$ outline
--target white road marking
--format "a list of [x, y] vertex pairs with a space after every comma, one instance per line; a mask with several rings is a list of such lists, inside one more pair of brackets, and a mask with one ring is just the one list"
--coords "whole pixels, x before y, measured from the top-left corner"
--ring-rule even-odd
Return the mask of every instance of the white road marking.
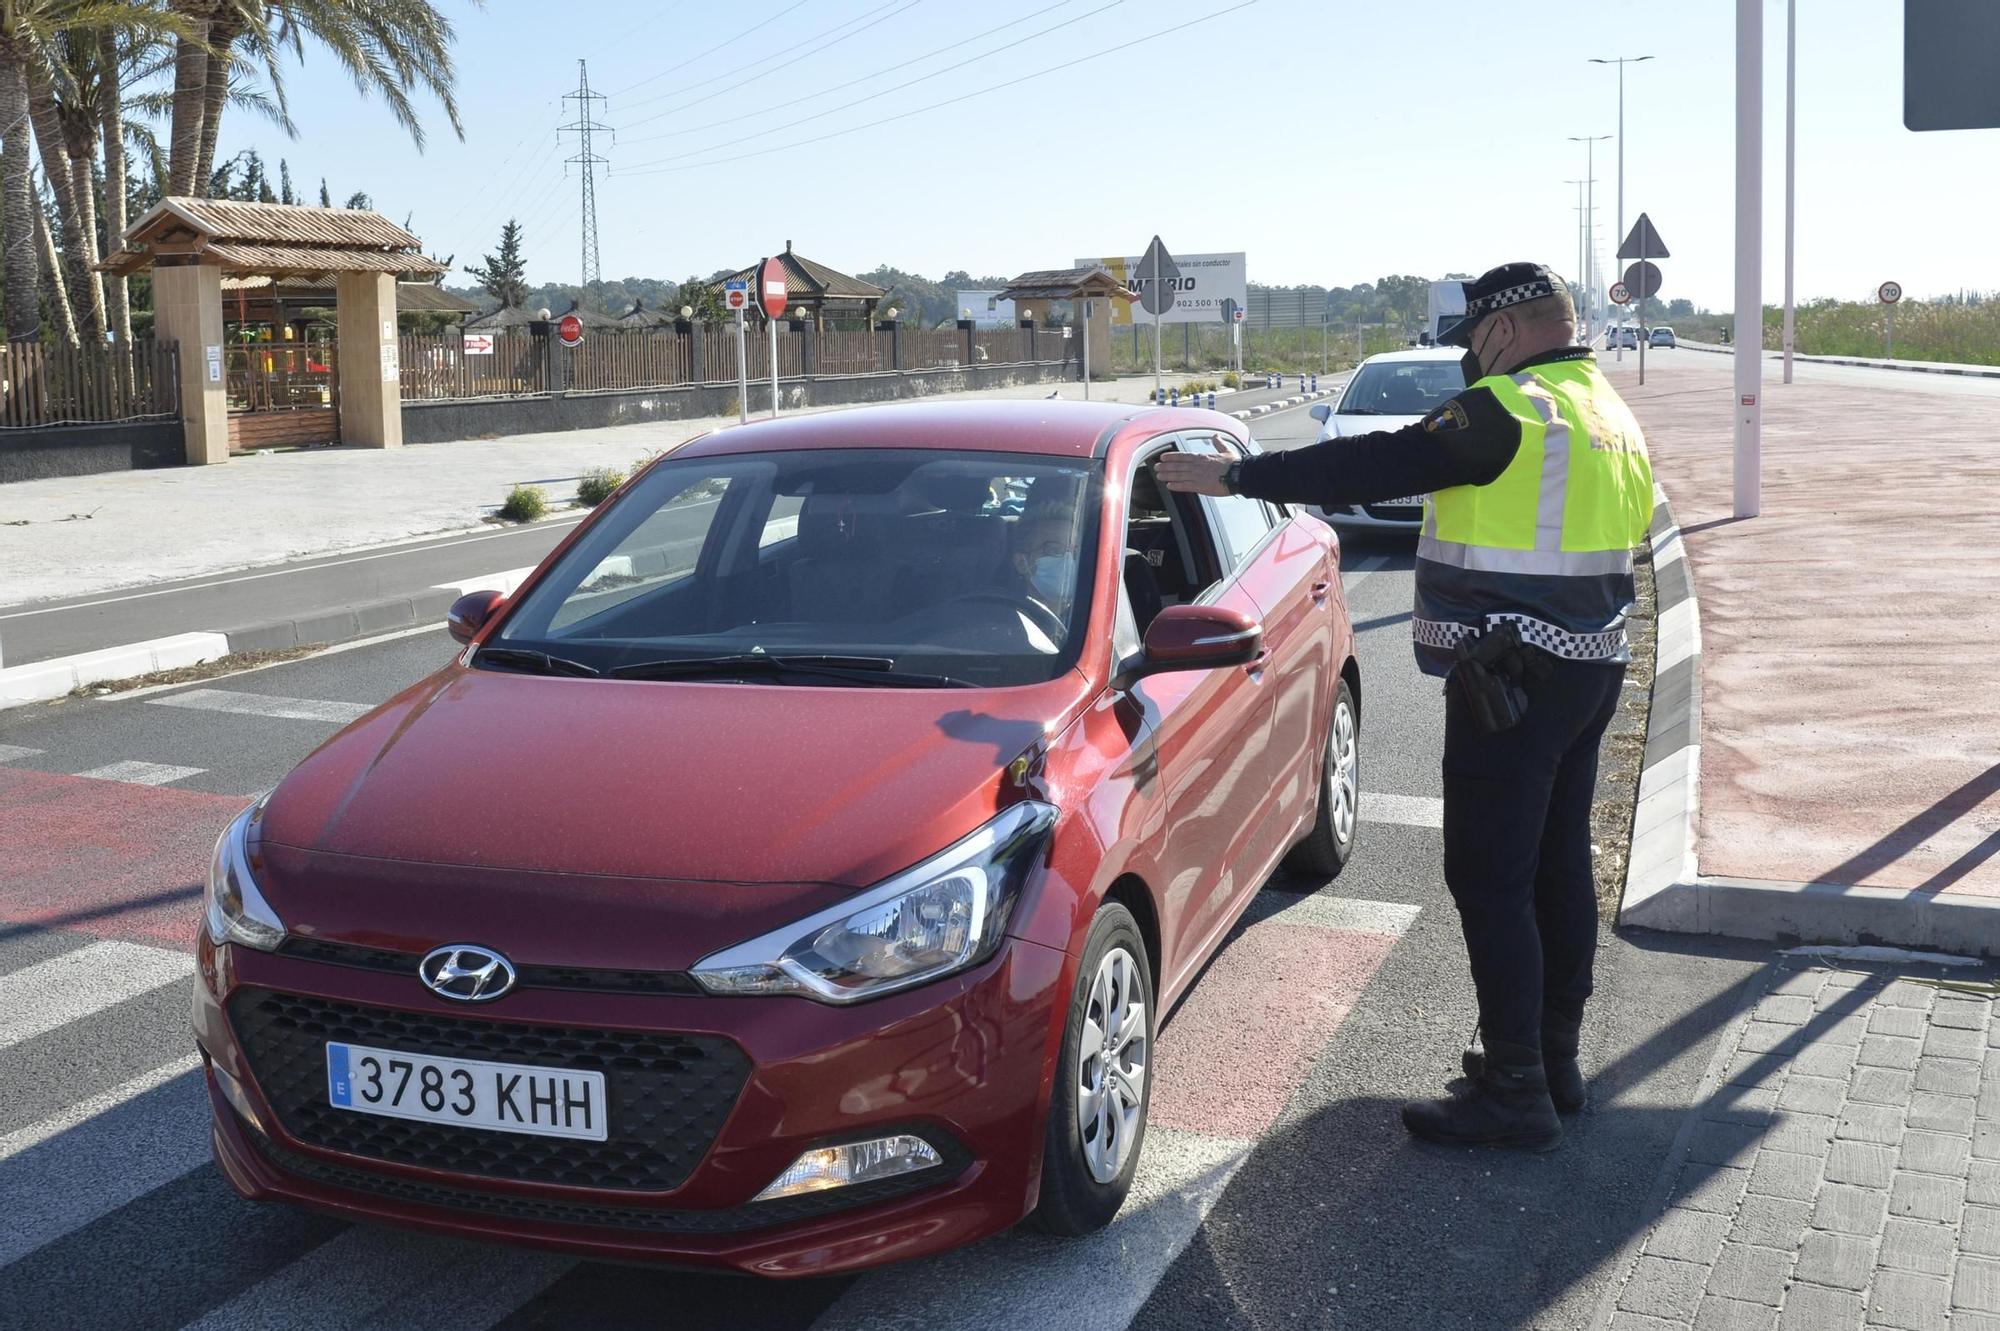
[[1389, 558], [1385, 555], [1374, 555], [1364, 560], [1343, 577], [1343, 589], [1350, 594], [1372, 574], [1386, 566]]
[[144, 785], [163, 785], [202, 773], [206, 769], [132, 760], [125, 760], [74, 774], [82, 777]]
[[0, 1049], [4, 1049], [190, 975], [193, 969], [193, 958], [187, 953], [114, 940], [103, 940], [0, 976]]
[[1365, 792], [1360, 797], [1361, 819], [1365, 822], [1388, 823], [1415, 827], [1442, 828], [1443, 802], [1440, 798]]
[[7, 1197], [6, 1224], [0, 1227], [0, 1268], [209, 1161], [209, 1101], [198, 1072], [199, 1056], [189, 1054], [0, 1138], [0, 1195]]
[[1315, 893], [1287, 901], [1277, 894], [1263, 893], [1253, 902], [1253, 906], [1266, 902], [1272, 903], [1258, 921], [1275, 919], [1288, 924], [1302, 924], [1327, 929], [1385, 934], [1400, 937], [1421, 913], [1421, 907], [1411, 904], [1357, 899]]
[[483, 1328], [501, 1320], [575, 1265], [574, 1258], [363, 1226], [346, 1230], [189, 1324], [183, 1331], [342, 1331], [357, 1327], [433, 1331], [442, 1321], [456, 1327]]
[[433, 585], [435, 590], [451, 590], [462, 596], [475, 591], [491, 590], [500, 592], [503, 596], [512, 594], [536, 567], [532, 565], [520, 568], [473, 578], [459, 582]]
[[307, 720], [345, 724], [373, 710], [373, 704], [356, 703], [266, 695], [239, 691], [204, 688], [150, 699], [150, 704], [278, 718]]
[[0, 763], [12, 762], [39, 755], [44, 751], [39, 749], [21, 746], [0, 744]]

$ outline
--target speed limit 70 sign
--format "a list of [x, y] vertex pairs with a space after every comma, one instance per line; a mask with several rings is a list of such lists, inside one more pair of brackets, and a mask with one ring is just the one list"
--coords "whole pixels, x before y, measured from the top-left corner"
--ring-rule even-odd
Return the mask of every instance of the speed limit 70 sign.
[[1623, 282], [1617, 282], [1612, 285], [1609, 291], [1609, 298], [1615, 303], [1622, 305], [1629, 303], [1631, 298], [1631, 292]]
[[1900, 284], [1894, 281], [1888, 281], [1881, 284], [1877, 292], [1879, 301], [1886, 305], [1891, 305], [1900, 301], [1903, 293]]

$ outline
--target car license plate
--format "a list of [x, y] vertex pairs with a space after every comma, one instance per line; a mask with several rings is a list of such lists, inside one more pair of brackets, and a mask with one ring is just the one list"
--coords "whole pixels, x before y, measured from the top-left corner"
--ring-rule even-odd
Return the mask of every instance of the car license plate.
[[508, 1132], [602, 1141], [607, 1138], [605, 1074], [433, 1056], [329, 1041], [326, 1047], [329, 1103], [335, 1107], [368, 1114]]
[[1422, 507], [1425, 502], [1425, 496], [1420, 495], [1416, 496], [1389, 499], [1382, 502], [1381, 506], [1390, 507]]

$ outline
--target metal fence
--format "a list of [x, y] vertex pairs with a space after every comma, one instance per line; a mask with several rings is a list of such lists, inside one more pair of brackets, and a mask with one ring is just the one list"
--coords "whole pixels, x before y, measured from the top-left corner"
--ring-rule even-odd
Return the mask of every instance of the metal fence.
[[0, 343], [0, 429], [171, 418], [179, 415], [179, 388], [175, 347], [148, 339], [123, 346], [84, 348], [26, 342]]
[[457, 334], [404, 334], [399, 340], [401, 397], [406, 401], [540, 394], [547, 391], [546, 364], [542, 341], [524, 331], [504, 331], [476, 336]]

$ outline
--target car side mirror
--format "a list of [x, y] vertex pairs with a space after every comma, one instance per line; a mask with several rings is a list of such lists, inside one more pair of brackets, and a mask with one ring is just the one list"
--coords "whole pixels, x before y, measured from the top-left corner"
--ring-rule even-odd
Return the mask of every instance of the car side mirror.
[[1255, 659], [1262, 649], [1261, 624], [1239, 611], [1215, 605], [1174, 605], [1160, 610], [1146, 631], [1141, 656], [1114, 676], [1111, 686], [1122, 691], [1150, 675], [1179, 671], [1205, 670], [1245, 664]]
[[1331, 404], [1321, 402], [1313, 405], [1309, 410], [1309, 416], [1318, 422], [1325, 423], [1332, 413]]
[[483, 590], [469, 593], [457, 599], [448, 610], [447, 627], [452, 637], [461, 643], [469, 643], [485, 625], [505, 598], [499, 591]]

